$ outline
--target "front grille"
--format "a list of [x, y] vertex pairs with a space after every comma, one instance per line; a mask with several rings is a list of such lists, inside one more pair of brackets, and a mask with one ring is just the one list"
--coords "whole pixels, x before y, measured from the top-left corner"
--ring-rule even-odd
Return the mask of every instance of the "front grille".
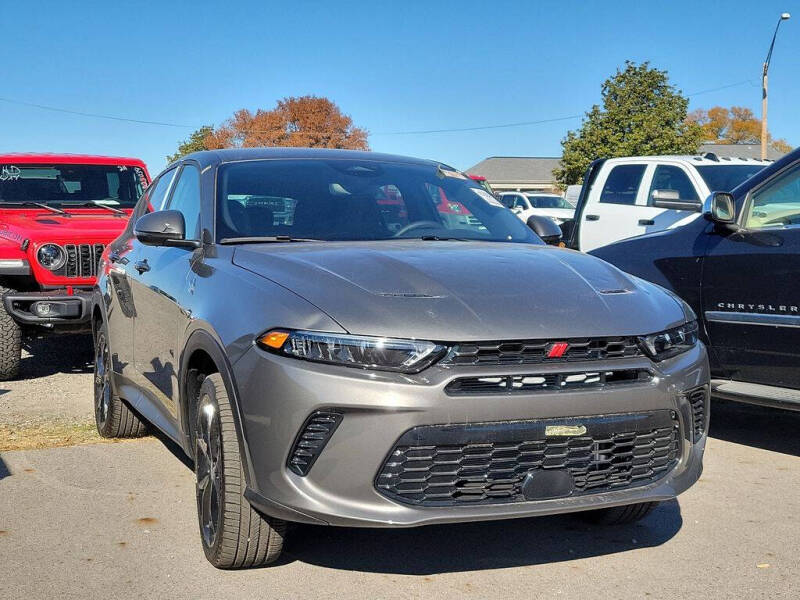
[[66, 244], [64, 247], [67, 259], [64, 268], [64, 276], [72, 278], [83, 278], [96, 277], [99, 262], [102, 253], [105, 247], [103, 244]]
[[644, 383], [652, 380], [652, 373], [645, 369], [621, 369], [612, 371], [551, 373], [545, 374], [464, 377], [456, 379], [447, 385], [445, 389], [446, 393], [453, 395], [548, 392], [563, 390], [588, 389], [614, 385], [622, 385], [634, 383]]
[[706, 410], [708, 395], [708, 391], [706, 387], [702, 387], [686, 392], [685, 395], [691, 407], [692, 415], [692, 422], [695, 440], [698, 440], [704, 432], [706, 427]]
[[600, 360], [637, 356], [641, 356], [642, 352], [635, 337], [623, 337], [555, 340], [555, 342], [568, 342], [568, 349], [559, 358], [546, 358], [547, 352], [554, 340], [507, 341], [464, 343], [454, 346], [443, 360], [441, 364], [460, 365], [502, 365], [535, 364], [545, 362]]
[[[404, 503], [427, 506], [506, 503], [528, 500], [521, 489], [526, 476], [544, 470], [567, 470], [573, 479], [572, 490], [565, 495], [577, 496], [622, 489], [648, 484], [662, 477], [675, 466], [680, 458], [680, 431], [676, 412], [663, 410], [653, 412], [591, 417], [418, 427], [406, 432], [398, 441], [376, 477], [375, 485], [382, 494]], [[587, 431], [573, 437], [549, 435], [548, 425], [580, 431], [583, 426]]]

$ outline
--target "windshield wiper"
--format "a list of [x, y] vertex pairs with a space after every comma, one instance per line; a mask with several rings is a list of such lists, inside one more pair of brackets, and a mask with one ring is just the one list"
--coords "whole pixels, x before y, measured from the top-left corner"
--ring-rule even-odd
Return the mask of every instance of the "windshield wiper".
[[103, 208], [112, 212], [119, 215], [127, 215], [124, 211], [105, 204], [99, 201], [87, 201], [81, 203], [61, 204], [67, 206], [85, 206], [83, 207], [93, 206]]
[[43, 203], [32, 201], [0, 201], [0, 206], [8, 205], [25, 206], [34, 206], [68, 217], [72, 215], [56, 207]]
[[285, 235], [280, 235], [276, 236], [261, 236], [240, 237], [224, 238], [219, 241], [220, 244], [234, 244], [257, 243], [299, 242], [317, 242], [322, 240], [307, 238], [298, 238]]
[[466, 238], [448, 237], [444, 237], [433, 235], [427, 235], [416, 238], [397, 238], [400, 239], [418, 239], [424, 241], [478, 241]]

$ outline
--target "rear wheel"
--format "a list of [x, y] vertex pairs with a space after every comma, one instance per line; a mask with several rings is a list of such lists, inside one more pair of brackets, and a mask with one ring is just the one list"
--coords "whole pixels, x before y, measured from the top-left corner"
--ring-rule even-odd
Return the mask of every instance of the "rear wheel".
[[626, 524], [638, 521], [647, 516], [658, 504], [658, 502], [647, 502], [589, 511], [579, 514], [587, 520], [595, 524], [604, 525], [619, 525]]
[[113, 438], [140, 437], [146, 433], [146, 426], [140, 419], [119, 397], [114, 394], [111, 378], [112, 371], [106, 330], [104, 324], [98, 323], [95, 334], [94, 367], [94, 400], [96, 424], [98, 432], [102, 437]]
[[[4, 381], [14, 379], [18, 377], [21, 360], [21, 351], [22, 331], [20, 326], [6, 311], [4, 305], [0, 304], [0, 381]], [[16, 290], [0, 286], [0, 299], [7, 293], [12, 293]]]
[[274, 562], [281, 554], [287, 522], [260, 515], [244, 497], [245, 479], [231, 406], [220, 374], [212, 374], [205, 378], [200, 388], [194, 426], [194, 446], [198, 516], [202, 542], [206, 557], [215, 567], [229, 569], [261, 566]]

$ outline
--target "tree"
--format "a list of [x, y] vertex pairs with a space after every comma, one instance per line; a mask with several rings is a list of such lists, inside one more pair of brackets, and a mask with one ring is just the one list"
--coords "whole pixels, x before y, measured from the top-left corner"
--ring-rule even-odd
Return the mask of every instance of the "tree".
[[[708, 110], [698, 109], [687, 115], [687, 120], [700, 126], [703, 140], [724, 144], [761, 144], [761, 119], [756, 117], [750, 108], [733, 105], [730, 109], [716, 105]], [[768, 143], [776, 150], [783, 153], [791, 152], [792, 146], [784, 139], [774, 139], [768, 132]]]
[[190, 153], [209, 149], [206, 145], [206, 139], [213, 130], [213, 126], [205, 125], [193, 132], [188, 139], [180, 143], [175, 154], [169, 155], [166, 158], [168, 163], [173, 162]]
[[355, 149], [368, 150], [367, 130], [354, 126], [350, 116], [343, 114], [337, 105], [329, 99], [312, 96], [288, 97], [278, 101], [276, 107], [271, 110], [259, 109], [254, 113], [247, 109], [240, 109], [220, 126], [209, 133], [204, 140], [208, 149], [235, 147], [290, 146]]
[[563, 185], [578, 183], [592, 160], [601, 157], [686, 153], [696, 153], [701, 137], [700, 125], [687, 120], [688, 100], [670, 84], [667, 72], [650, 67], [648, 62], [637, 64], [627, 60], [624, 68], [604, 82], [601, 89], [602, 107], [595, 105], [587, 113], [578, 131], [569, 131], [562, 141], [563, 155], [561, 168], [553, 170], [557, 180]]

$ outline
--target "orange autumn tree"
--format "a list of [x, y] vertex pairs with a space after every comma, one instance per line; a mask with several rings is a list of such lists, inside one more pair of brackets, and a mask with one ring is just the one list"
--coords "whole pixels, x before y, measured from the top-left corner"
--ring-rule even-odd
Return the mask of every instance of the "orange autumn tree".
[[205, 136], [204, 144], [207, 149], [242, 147], [284, 146], [369, 150], [367, 130], [354, 125], [350, 116], [343, 113], [335, 103], [325, 97], [304, 96], [300, 97], [288, 97], [278, 101], [276, 107], [270, 110], [259, 109], [254, 112], [244, 109], [236, 111], [233, 116]]
[[[687, 121], [699, 125], [703, 135], [703, 140], [725, 144], [759, 144], [761, 137], [761, 120], [755, 116], [752, 110], [746, 107], [733, 106], [729, 109], [721, 106], [716, 106], [707, 110], [701, 109], [695, 110], [687, 116]], [[768, 143], [776, 150], [785, 153], [793, 149], [785, 139], [775, 139], [768, 133]]]

